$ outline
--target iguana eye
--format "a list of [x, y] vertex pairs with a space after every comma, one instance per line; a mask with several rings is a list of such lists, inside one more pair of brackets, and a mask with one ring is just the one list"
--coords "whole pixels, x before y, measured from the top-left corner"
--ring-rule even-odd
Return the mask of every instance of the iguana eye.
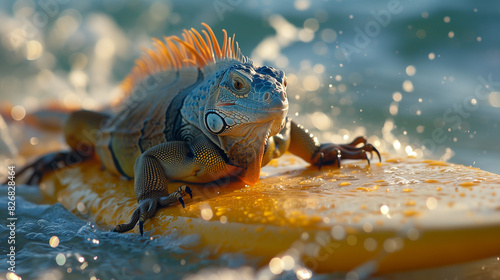
[[238, 97], [245, 97], [248, 93], [250, 90], [250, 86], [248, 81], [242, 77], [237, 74], [233, 74], [232, 77], [232, 83], [233, 93]]
[[236, 79], [233, 83], [233, 85], [236, 90], [240, 90], [243, 89], [244, 86], [242, 82], [237, 80]]

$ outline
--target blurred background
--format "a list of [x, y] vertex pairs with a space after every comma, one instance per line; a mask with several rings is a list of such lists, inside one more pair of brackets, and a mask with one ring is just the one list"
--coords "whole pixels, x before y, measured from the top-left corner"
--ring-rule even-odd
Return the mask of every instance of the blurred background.
[[[151, 37], [161, 38], [165, 35], [180, 35], [183, 29], [202, 29], [201, 22], [209, 24], [220, 39], [223, 27], [230, 34], [234, 33], [243, 53], [252, 58], [255, 64], [265, 64], [285, 70], [288, 77], [289, 115], [313, 131], [324, 142], [344, 143], [365, 134], [376, 147], [392, 156], [409, 156], [437, 159], [479, 168], [500, 174], [500, 35], [500, 2], [496, 1], [408, 0], [360, 1], [322, 0], [262, 1], [256, 0], [158, 1], [92, 0], [86, 1], [66, 0], [0, 1], [0, 98], [1, 174], [5, 174], [7, 162], [3, 159], [20, 154], [28, 157], [38, 149], [57, 145], [46, 141], [25, 124], [31, 113], [49, 109], [67, 111], [81, 108], [95, 110], [106, 108], [120, 94], [118, 86], [144, 48], [152, 47]], [[206, 268], [252, 266], [252, 260], [237, 254], [218, 256], [189, 254], [190, 244], [195, 241], [168, 237], [152, 240], [112, 235], [76, 218], [57, 204], [48, 206], [31, 204], [20, 197], [24, 222], [19, 227], [20, 242], [26, 249], [18, 255], [20, 271], [29, 277], [57, 279], [79, 279], [84, 275], [103, 279], [131, 277], [123, 274], [125, 267], [136, 275], [157, 275], [166, 271], [177, 277]], [[216, 271], [220, 275], [251, 277], [255, 275], [253, 269], [223, 270]], [[60, 251], [66, 254], [62, 256], [45, 241], [57, 234], [61, 239]], [[281, 278], [292, 279], [300, 277], [292, 273]], [[454, 267], [451, 272], [460, 275], [461, 268]], [[102, 240], [100, 245], [87, 240]], [[152, 259], [157, 266], [148, 267]], [[142, 260], [130, 264], [131, 259]]]
[[446, 160], [499, 173], [500, 133], [498, 126], [500, 118], [500, 38], [498, 34], [500, 3], [493, 1], [469, 1], [457, 3], [453, 1], [319, 1], [299, 0], [283, 2], [273, 1], [214, 0], [210, 1], [135, 1], [114, 0], [92, 1], [49, 0], [39, 2], [21, 0], [0, 2], [0, 60], [0, 89], [2, 116], [7, 119], [22, 120], [25, 114], [52, 107], [61, 107], [71, 110], [80, 108], [96, 110], [107, 106], [119, 93], [118, 86], [144, 48], [151, 47], [151, 37], [161, 38], [165, 35], [178, 35], [186, 28], [202, 29], [201, 22], [209, 23], [220, 38], [224, 27], [230, 34], [235, 33], [243, 53], [252, 58], [257, 65], [266, 64], [286, 70], [289, 82], [288, 95], [291, 103], [290, 116], [312, 129], [322, 141], [344, 142], [364, 134], [381, 150], [389, 153]]

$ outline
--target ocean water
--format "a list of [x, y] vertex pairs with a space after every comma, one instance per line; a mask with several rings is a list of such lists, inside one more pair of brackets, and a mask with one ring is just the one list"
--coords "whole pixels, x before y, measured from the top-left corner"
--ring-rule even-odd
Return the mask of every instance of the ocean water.
[[[201, 28], [201, 22], [207, 22], [220, 37], [222, 28], [234, 33], [243, 53], [252, 58], [256, 64], [266, 64], [282, 69], [287, 73], [291, 116], [309, 128], [323, 141], [346, 142], [359, 135], [365, 135], [382, 151], [394, 155], [439, 159], [500, 173], [500, 70], [500, 1], [432, 1], [428, 0], [348, 1], [224, 1], [126, 1], [122, 0], [86, 1], [63, 0], [43, 1], [0, 1], [0, 111], [2, 118], [0, 125], [0, 176], [7, 175], [7, 159], [16, 158], [19, 166], [39, 150], [58, 146], [33, 130], [26, 115], [49, 108], [75, 109], [80, 108], [97, 110], [108, 106], [118, 95], [117, 86], [145, 47], [151, 47], [151, 37], [180, 34], [182, 29]], [[20, 186], [16, 195], [17, 233], [16, 273], [26, 279], [87, 279], [206, 278], [214, 274], [214, 279], [257, 278], [265, 274], [253, 265], [258, 261], [242, 254], [215, 255], [211, 252], [194, 252], [189, 248], [196, 245], [196, 238], [172, 236], [156, 238], [111, 234], [71, 214], [58, 204], [46, 204], [40, 201], [36, 188], [24, 188]], [[384, 277], [390, 279], [434, 275], [436, 279], [489, 279], [499, 275], [497, 258], [467, 264]], [[342, 278], [346, 275], [322, 275], [313, 273], [310, 277], [320, 279]], [[0, 237], [5, 241], [10, 231], [2, 221], [0, 225]], [[1, 209], [7, 209], [6, 188], [0, 195]], [[292, 271], [275, 278], [294, 279], [300, 277]], [[61, 244], [53, 249], [48, 242], [55, 234]], [[6, 241], [1, 242], [2, 255], [8, 254]], [[7, 221], [7, 211], [0, 210], [0, 220]], [[6, 263], [1, 261], [0, 271], [7, 269]]]

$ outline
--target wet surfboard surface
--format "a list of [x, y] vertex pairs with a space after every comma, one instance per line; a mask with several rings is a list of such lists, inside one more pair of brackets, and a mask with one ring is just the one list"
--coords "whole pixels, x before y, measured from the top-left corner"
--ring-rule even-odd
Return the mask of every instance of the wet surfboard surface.
[[[146, 235], [158, 236], [176, 233], [183, 235], [197, 235], [200, 239], [200, 248], [213, 250], [218, 253], [238, 252], [262, 257], [262, 264], [277, 265], [279, 269], [287, 266], [287, 260], [298, 260], [316, 272], [357, 271], [361, 274], [386, 273], [465, 262], [500, 255], [500, 176], [474, 168], [436, 161], [407, 158], [390, 158], [380, 163], [373, 163], [369, 166], [363, 161], [345, 162], [340, 169], [326, 166], [321, 169], [306, 167], [305, 163], [289, 154], [262, 169], [259, 184], [250, 186], [238, 181], [220, 181], [205, 185], [189, 185], [193, 191], [193, 199], [185, 197], [185, 209], [179, 203], [159, 210], [155, 217], [145, 223]], [[66, 208], [105, 229], [111, 229], [117, 224], [127, 222], [137, 206], [132, 181], [123, 180], [103, 170], [97, 161], [87, 161], [70, 168], [66, 168], [45, 176], [40, 188], [47, 199], [60, 202]], [[177, 182], [169, 185], [169, 191], [174, 190], [183, 183]], [[137, 226], [131, 233], [138, 234]]]

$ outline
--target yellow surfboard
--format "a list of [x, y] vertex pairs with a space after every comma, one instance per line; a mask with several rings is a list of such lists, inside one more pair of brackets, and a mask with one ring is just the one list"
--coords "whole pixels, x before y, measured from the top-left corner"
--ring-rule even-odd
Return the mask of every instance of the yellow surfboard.
[[[341, 169], [326, 166], [320, 170], [305, 167], [305, 163], [290, 154], [262, 169], [260, 183], [251, 187], [239, 182], [218, 182], [208, 185], [190, 185], [193, 191], [193, 200], [185, 196], [186, 208], [178, 204], [160, 210], [154, 218], [145, 223], [145, 229], [150, 236], [165, 235], [175, 232], [185, 235], [199, 235], [201, 240], [200, 248], [209, 248], [219, 253], [238, 252], [262, 257], [262, 265], [268, 264], [271, 272], [278, 273], [300, 262], [316, 272], [353, 271], [360, 274], [386, 273], [465, 262], [500, 255], [500, 176], [474, 168], [434, 161], [411, 159], [392, 159], [370, 166], [360, 161], [343, 164]], [[41, 185], [42, 191], [47, 198], [62, 203], [66, 208], [106, 229], [112, 229], [115, 225], [126, 222], [137, 205], [132, 181], [125, 181], [101, 169], [97, 161], [87, 161], [75, 167], [63, 169], [45, 177]], [[183, 183], [173, 183], [168, 187], [173, 190]], [[139, 234], [136, 226], [133, 234]]]

